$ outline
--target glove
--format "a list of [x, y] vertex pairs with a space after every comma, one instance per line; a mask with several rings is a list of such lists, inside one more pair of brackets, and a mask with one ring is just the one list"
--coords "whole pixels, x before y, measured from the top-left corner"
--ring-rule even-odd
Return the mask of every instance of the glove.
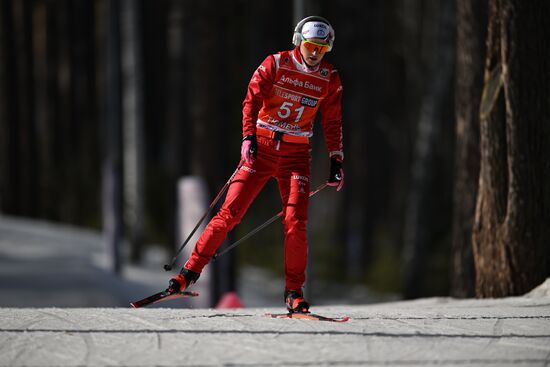
[[256, 157], [257, 149], [257, 142], [256, 135], [248, 135], [243, 139], [241, 149], [241, 157], [247, 164], [251, 164], [255, 161]]
[[330, 161], [330, 174], [327, 183], [327, 185], [335, 187], [337, 191], [340, 191], [343, 186], [344, 182], [344, 177], [343, 162], [341, 156], [333, 156]]

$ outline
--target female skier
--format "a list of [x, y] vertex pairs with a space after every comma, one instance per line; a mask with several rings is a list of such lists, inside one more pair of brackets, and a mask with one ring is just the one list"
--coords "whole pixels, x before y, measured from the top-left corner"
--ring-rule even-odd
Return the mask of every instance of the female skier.
[[243, 105], [241, 165], [230, 185], [224, 203], [219, 211], [208, 224], [198, 240], [191, 255], [179, 274], [169, 281], [169, 291], [183, 291], [196, 282], [203, 268], [207, 265], [226, 236], [241, 219], [257, 195], [272, 176], [277, 180], [282, 202], [284, 234], [284, 266], [285, 282], [284, 299], [289, 312], [308, 312], [309, 304], [304, 300], [302, 288], [305, 281], [308, 248], [306, 230], [310, 184], [310, 141], [314, 120], [319, 111], [330, 159], [330, 172], [327, 184], [340, 190], [344, 184], [341, 102], [342, 88], [340, 79], [336, 69], [324, 59], [325, 54], [332, 50], [335, 34], [328, 20], [318, 16], [311, 16], [302, 20], [296, 25], [293, 36], [294, 49], [269, 55], [255, 71], [251, 78]]

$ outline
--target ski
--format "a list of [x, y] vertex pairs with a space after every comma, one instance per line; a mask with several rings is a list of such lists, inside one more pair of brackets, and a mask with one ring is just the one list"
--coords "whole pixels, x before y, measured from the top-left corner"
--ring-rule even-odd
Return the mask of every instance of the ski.
[[199, 295], [199, 293], [187, 291], [181, 292], [171, 292], [166, 290], [152, 295], [141, 300], [130, 303], [131, 307], [138, 308], [146, 306], [167, 300], [174, 299], [182, 298], [195, 297]]
[[349, 317], [346, 316], [337, 318], [333, 318], [311, 313], [280, 313], [282, 314], [267, 313], [266, 316], [273, 318], [288, 318], [301, 319], [318, 321], [339, 322], [345, 322], [349, 320]]

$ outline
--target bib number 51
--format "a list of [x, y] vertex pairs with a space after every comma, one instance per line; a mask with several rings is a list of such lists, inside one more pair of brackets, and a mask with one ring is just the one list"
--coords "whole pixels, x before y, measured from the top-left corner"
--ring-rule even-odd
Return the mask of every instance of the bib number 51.
[[[283, 102], [278, 112], [278, 116], [282, 119], [286, 119], [287, 118], [291, 115], [294, 104], [290, 102]], [[301, 106], [294, 109], [294, 110], [297, 114], [296, 118], [295, 118], [294, 122], [299, 122], [301, 118], [304, 111], [305, 106]]]

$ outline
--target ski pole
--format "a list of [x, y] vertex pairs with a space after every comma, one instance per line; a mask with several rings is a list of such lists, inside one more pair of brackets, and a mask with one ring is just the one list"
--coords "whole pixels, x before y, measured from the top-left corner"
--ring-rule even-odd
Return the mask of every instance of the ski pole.
[[237, 172], [238, 172], [242, 165], [240, 163], [237, 168], [233, 173], [214, 199], [207, 210], [196, 225], [183, 243], [179, 248], [169, 264], [164, 264], [164, 271], [171, 271], [177, 259], [177, 257], [183, 249], [199, 227], [204, 220], [212, 210], [225, 192], [228, 188]]
[[[215, 260], [219, 257], [225, 254], [241, 243], [272, 223], [283, 215], [282, 210], [278, 213], [265, 222], [259, 226], [254, 229], [243, 237], [232, 244], [222, 251], [217, 253], [213, 256], [213, 260]], [[314, 190], [310, 192], [309, 197], [312, 197], [320, 191], [324, 189], [328, 184], [324, 183]]]

